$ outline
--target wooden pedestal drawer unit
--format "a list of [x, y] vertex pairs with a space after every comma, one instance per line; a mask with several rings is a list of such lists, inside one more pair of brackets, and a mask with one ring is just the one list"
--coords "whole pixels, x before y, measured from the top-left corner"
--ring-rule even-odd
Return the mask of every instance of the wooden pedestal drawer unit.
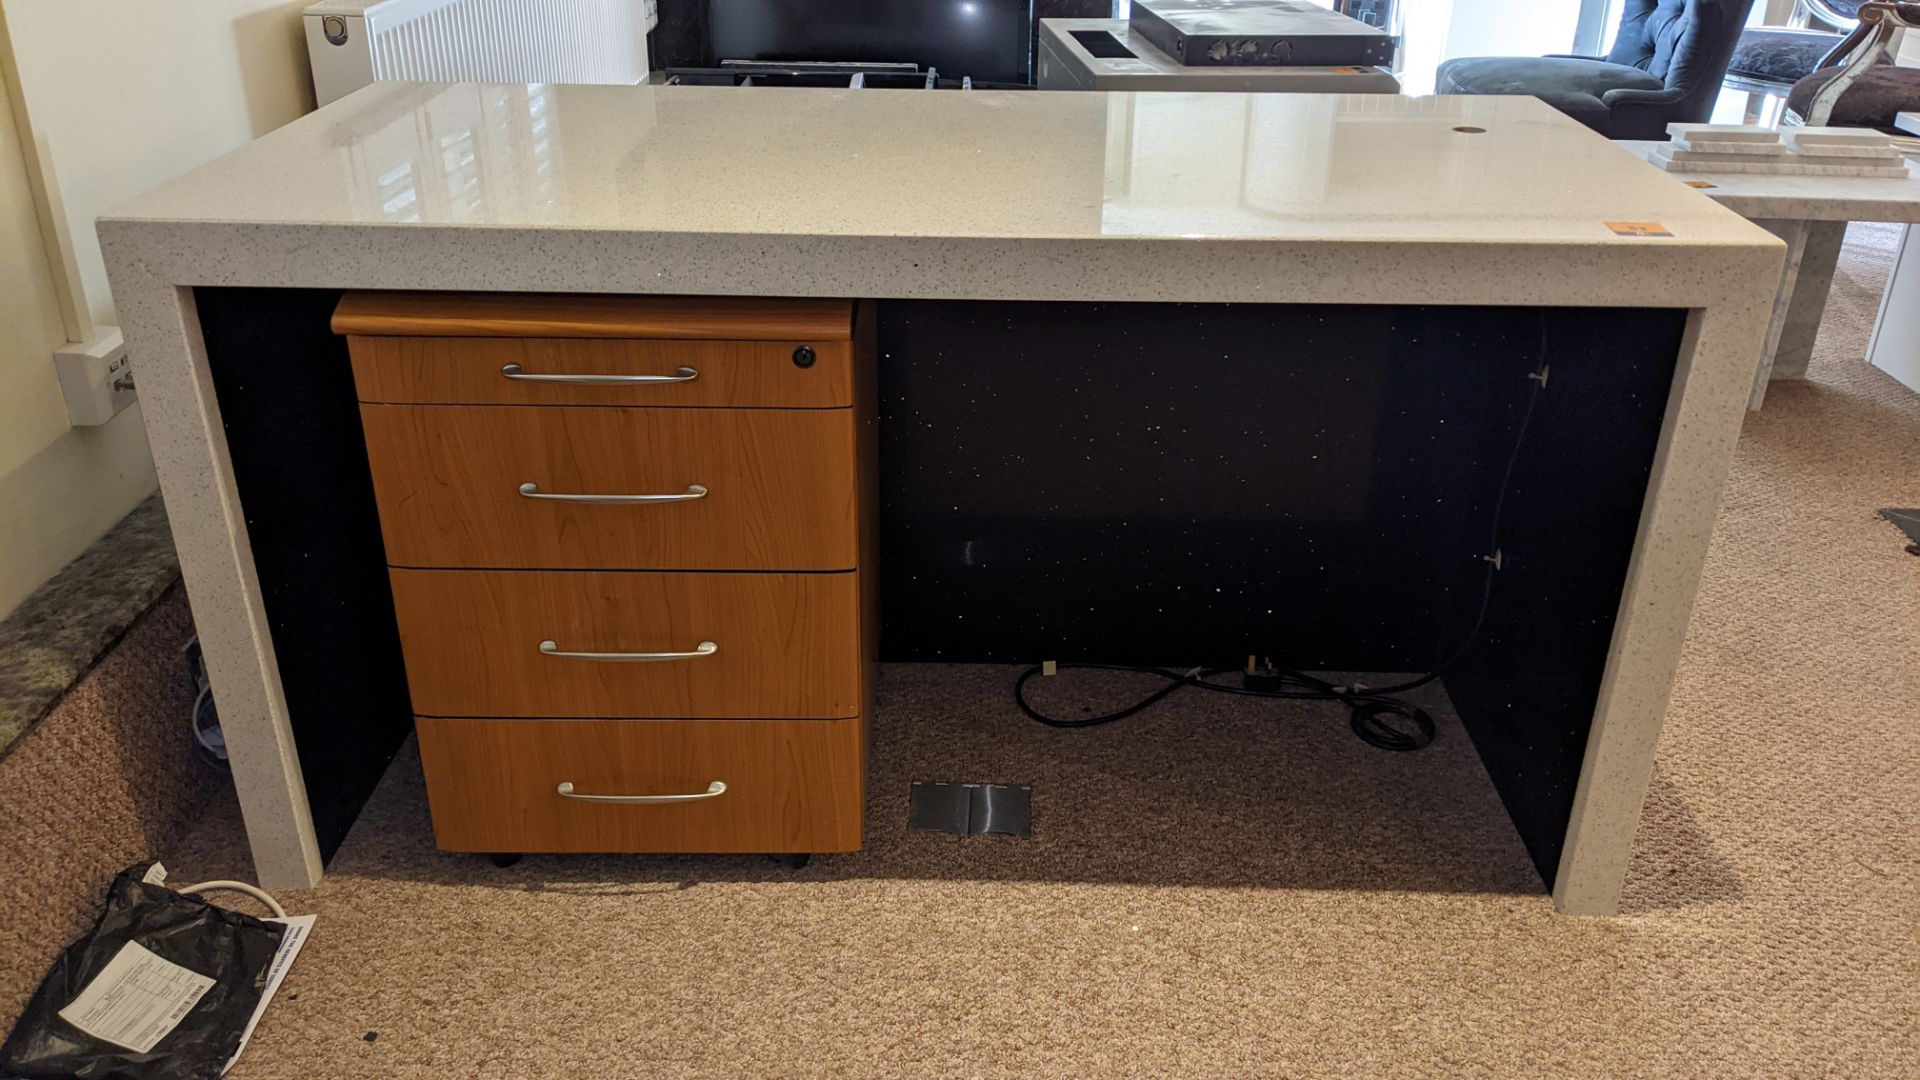
[[876, 629], [872, 582], [873, 350], [871, 308], [851, 301], [386, 293], [346, 295], [333, 327], [348, 338], [438, 843], [450, 851], [814, 853], [859, 848]]

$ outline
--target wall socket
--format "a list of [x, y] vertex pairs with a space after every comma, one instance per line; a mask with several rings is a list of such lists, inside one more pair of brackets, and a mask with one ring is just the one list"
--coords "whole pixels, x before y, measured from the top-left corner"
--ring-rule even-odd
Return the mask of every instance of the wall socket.
[[137, 400], [129, 353], [120, 329], [109, 327], [84, 344], [71, 344], [54, 352], [54, 363], [73, 426], [95, 426], [103, 424]]

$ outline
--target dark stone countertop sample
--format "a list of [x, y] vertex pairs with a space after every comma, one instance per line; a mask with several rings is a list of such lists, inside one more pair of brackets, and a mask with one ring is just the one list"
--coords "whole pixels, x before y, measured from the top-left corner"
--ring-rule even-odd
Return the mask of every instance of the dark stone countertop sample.
[[161, 496], [150, 496], [0, 622], [0, 754], [4, 754], [28, 730], [52, 709], [69, 688], [180, 578], [179, 566]]

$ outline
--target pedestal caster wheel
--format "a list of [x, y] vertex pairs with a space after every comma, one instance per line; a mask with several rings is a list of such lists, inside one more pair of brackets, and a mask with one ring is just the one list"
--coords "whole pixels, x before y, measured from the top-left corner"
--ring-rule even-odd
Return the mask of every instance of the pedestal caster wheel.
[[510, 853], [491, 853], [489, 857], [493, 865], [498, 868], [508, 868], [519, 862], [523, 858], [523, 853], [512, 852]]
[[768, 856], [787, 870], [800, 870], [809, 865], [812, 857], [811, 853], [785, 853]]

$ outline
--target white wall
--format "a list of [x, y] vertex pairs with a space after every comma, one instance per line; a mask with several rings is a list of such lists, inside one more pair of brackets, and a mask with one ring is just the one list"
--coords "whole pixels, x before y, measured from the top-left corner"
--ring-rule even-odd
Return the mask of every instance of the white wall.
[[1448, 57], [1483, 56], [1532, 56], [1568, 52], [1573, 44], [1580, 11], [1580, 0], [1459, 0], [1454, 5], [1445, 49]]
[[98, 430], [71, 429], [51, 363], [51, 352], [66, 340], [52, 269], [42, 242], [11, 97], [0, 79], [0, 615], [4, 615], [154, 488], [154, 478], [138, 413], [132, 409]]
[[1468, 56], [1521, 56], [1571, 52], [1575, 47], [1583, 0], [1401, 0], [1404, 21], [1403, 93], [1418, 95], [1433, 92], [1435, 70], [1443, 60]]
[[194, 0], [176, 3], [124, 0], [4, 0], [17, 66], [34, 127], [50, 147], [91, 311], [97, 321], [112, 323], [112, 306], [93, 226], [94, 218], [113, 205], [263, 134], [314, 108], [300, 16], [304, 0]]
[[138, 405], [96, 429], [71, 429], [53, 370], [50, 353], [67, 338], [56, 289], [70, 274], [50, 263], [29, 185], [31, 161], [20, 143], [31, 132], [56, 181], [62, 223], [72, 245], [81, 306], [98, 323], [112, 325], [113, 310], [92, 221], [110, 206], [253, 139], [312, 108], [298, 0], [205, 0], [158, 4], [143, 0], [4, 0], [4, 62], [20, 94], [0, 105], [0, 396], [0, 617], [156, 488]]

